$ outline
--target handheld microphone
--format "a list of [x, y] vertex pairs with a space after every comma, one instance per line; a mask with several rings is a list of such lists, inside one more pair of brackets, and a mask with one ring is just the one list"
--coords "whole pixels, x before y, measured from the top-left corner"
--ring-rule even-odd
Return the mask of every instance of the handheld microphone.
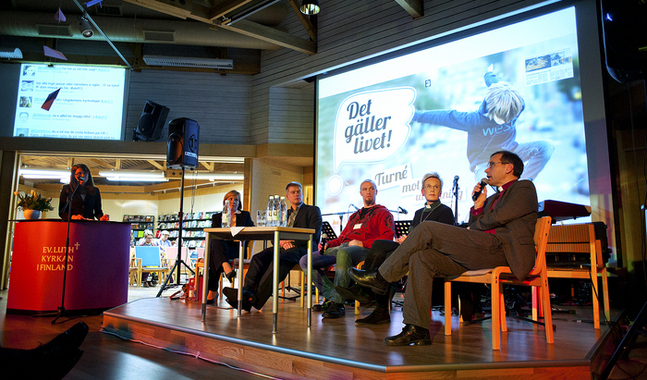
[[403, 207], [398, 206], [398, 211], [401, 213], [406, 215], [407, 213], [408, 215], [408, 211], [407, 210], [402, 208]]
[[476, 201], [481, 194], [484, 188], [488, 183], [488, 179], [486, 178], [482, 178], [480, 182], [480, 190], [476, 191], [472, 196], [472, 200], [475, 201]]
[[360, 210], [359, 209], [358, 207], [351, 203], [349, 206], [350, 207], [351, 207], [356, 211]]

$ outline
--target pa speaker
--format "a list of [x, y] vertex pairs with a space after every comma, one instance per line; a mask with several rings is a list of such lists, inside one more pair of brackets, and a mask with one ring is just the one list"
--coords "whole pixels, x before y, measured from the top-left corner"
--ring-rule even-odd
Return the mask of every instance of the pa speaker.
[[167, 167], [173, 169], [187, 168], [192, 169], [196, 169], [198, 162], [199, 126], [197, 122], [191, 119], [185, 118], [178, 118], [169, 121], [169, 133], [167, 145]]
[[139, 119], [137, 127], [134, 132], [133, 141], [140, 141], [138, 140], [150, 141], [159, 140], [169, 111], [169, 108], [150, 101], [146, 101], [143, 110]]
[[644, 1], [634, 0], [601, 0], [601, 7], [602, 23], [604, 39], [604, 46], [607, 70], [616, 81], [623, 83], [634, 80], [644, 79], [647, 72], [647, 5]]

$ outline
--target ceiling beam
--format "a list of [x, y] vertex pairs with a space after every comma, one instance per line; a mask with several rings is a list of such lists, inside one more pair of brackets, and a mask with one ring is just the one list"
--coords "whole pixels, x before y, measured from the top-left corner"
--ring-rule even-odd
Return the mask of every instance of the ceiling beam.
[[229, 25], [218, 21], [213, 22], [215, 25], [224, 29], [252, 37], [300, 52], [312, 55], [316, 53], [316, 43], [289, 34], [254, 22], [242, 19], [238, 21], [233, 25]]
[[414, 19], [422, 17], [424, 14], [424, 9], [423, 0], [395, 0], [397, 4], [398, 4], [410, 14]]
[[117, 158], [115, 164], [114, 169], [117, 170], [121, 169], [121, 159]]
[[164, 170], [166, 169], [165, 166], [160, 165], [160, 164], [153, 160], [148, 160], [146, 161], [155, 167], [160, 170]]
[[312, 22], [310, 17], [303, 14], [299, 9], [300, 5], [298, 0], [288, 0], [288, 1], [299, 20], [301, 22], [312, 41], [317, 41], [317, 32], [316, 28]]
[[211, 9], [209, 17], [211, 21], [217, 20], [222, 18], [228, 13], [237, 9], [245, 5], [252, 0], [227, 0], [215, 6]]

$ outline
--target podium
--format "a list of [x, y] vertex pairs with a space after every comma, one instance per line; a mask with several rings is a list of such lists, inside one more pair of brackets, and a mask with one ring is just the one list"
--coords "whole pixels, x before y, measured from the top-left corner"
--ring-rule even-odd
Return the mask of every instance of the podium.
[[[130, 252], [130, 223], [89, 221], [71, 221], [70, 230], [70, 243], [65, 300], [65, 308], [69, 311], [82, 311], [103, 310], [121, 305], [128, 301], [128, 279]], [[15, 226], [9, 290], [7, 304], [7, 313], [30, 313], [54, 311], [60, 306], [62, 295], [66, 243], [67, 221], [42, 219], [34, 220], [18, 221]]]

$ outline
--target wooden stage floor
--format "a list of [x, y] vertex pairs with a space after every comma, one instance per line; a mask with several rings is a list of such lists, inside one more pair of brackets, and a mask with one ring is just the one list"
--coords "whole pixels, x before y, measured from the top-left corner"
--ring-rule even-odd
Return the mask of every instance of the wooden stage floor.
[[[443, 317], [437, 310], [432, 313], [432, 346], [389, 347], [383, 344], [384, 337], [399, 333], [402, 328], [402, 311], [398, 308], [391, 312], [392, 324], [369, 326], [355, 325], [353, 311], [347, 307], [346, 317], [333, 320], [322, 320], [321, 313], [312, 312], [312, 326], [308, 330], [305, 309], [301, 309], [298, 302], [279, 301], [278, 332], [272, 335], [272, 317], [270, 301], [262, 311], [245, 312], [238, 318], [235, 310], [209, 305], [206, 323], [201, 322], [199, 304], [164, 298], [143, 298], [105, 312], [103, 318], [103, 330], [127, 339], [142, 341], [156, 346], [185, 352], [282, 379], [415, 379], [450, 378], [529, 378], [590, 379], [614, 347], [609, 347], [609, 329], [605, 326], [596, 331], [591, 324], [573, 321], [578, 316], [554, 314], [555, 344], [546, 344], [543, 327], [524, 321], [508, 318], [508, 332], [502, 335], [501, 351], [491, 350], [491, 321], [461, 327], [457, 316], [452, 318], [452, 336], [443, 335]], [[371, 309], [362, 309], [361, 316], [367, 315]]]

